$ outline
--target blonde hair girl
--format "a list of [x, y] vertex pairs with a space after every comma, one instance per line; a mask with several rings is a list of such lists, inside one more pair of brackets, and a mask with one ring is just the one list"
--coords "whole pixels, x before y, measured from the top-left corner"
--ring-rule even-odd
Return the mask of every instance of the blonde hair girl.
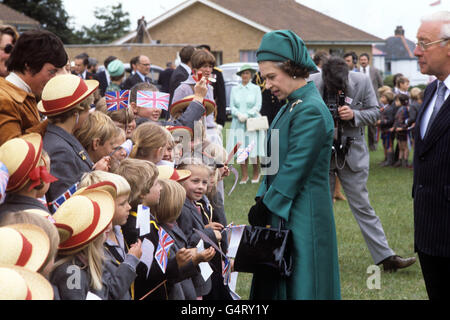
[[151, 161], [155, 164], [161, 161], [163, 157], [168, 140], [167, 129], [155, 124], [147, 122], [148, 123], [141, 124], [134, 132], [132, 138], [133, 144], [133, 148], [130, 154], [130, 157], [133, 158]]

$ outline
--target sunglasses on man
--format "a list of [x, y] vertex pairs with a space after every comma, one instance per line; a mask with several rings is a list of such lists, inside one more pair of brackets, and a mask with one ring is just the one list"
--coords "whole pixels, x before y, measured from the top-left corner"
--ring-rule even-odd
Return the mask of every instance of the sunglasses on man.
[[7, 54], [10, 54], [12, 51], [14, 47], [12, 44], [7, 44], [6, 46], [2, 48], [0, 46], [0, 49], [4, 51], [6, 55]]

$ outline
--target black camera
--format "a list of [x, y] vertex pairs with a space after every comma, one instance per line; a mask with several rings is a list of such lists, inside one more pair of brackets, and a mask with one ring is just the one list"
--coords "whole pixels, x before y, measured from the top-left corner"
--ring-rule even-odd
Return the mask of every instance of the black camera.
[[[337, 94], [335, 98], [335, 102], [327, 105], [330, 112], [335, 122], [339, 120], [339, 117], [338, 108], [344, 105], [345, 105], [345, 95], [342, 91], [341, 93]], [[327, 100], [330, 101], [330, 100], [331, 99]]]

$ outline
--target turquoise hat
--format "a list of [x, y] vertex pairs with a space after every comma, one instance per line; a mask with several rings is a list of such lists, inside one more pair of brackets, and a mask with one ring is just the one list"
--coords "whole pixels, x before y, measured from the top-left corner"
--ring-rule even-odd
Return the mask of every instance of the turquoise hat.
[[123, 75], [125, 70], [124, 64], [119, 60], [118, 59], [111, 61], [108, 65], [108, 72], [110, 75], [110, 76], [114, 77]]
[[243, 64], [245, 65], [242, 65], [240, 69], [236, 74], [236, 75], [241, 76], [242, 72], [243, 72], [247, 70], [251, 72], [252, 74], [256, 73], [256, 70], [251, 67], [251, 65], [247, 64]]
[[278, 61], [282, 62], [288, 60], [292, 61], [297, 65], [306, 67], [310, 71], [317, 71], [317, 67], [311, 58], [306, 46], [302, 39], [291, 30], [276, 30], [265, 34], [262, 39], [259, 49], [257, 51], [257, 62], [266, 61]]

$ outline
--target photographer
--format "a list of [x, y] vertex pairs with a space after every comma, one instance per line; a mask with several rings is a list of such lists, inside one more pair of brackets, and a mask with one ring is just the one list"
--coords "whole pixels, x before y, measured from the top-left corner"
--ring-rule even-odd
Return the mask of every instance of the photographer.
[[314, 81], [325, 102], [333, 115], [335, 122], [335, 131], [332, 157], [330, 167], [330, 186], [333, 191], [336, 174], [340, 180], [350, 207], [359, 225], [375, 264], [383, 264], [384, 271], [395, 271], [396, 269], [408, 267], [416, 261], [414, 257], [405, 259], [397, 256], [389, 246], [380, 220], [371, 206], [366, 185], [369, 172], [369, 154], [364, 135], [364, 126], [374, 124], [380, 116], [377, 99], [369, 78], [359, 73], [348, 70], [348, 66], [343, 58], [331, 57], [323, 67], [321, 74], [314, 74], [309, 78]]

